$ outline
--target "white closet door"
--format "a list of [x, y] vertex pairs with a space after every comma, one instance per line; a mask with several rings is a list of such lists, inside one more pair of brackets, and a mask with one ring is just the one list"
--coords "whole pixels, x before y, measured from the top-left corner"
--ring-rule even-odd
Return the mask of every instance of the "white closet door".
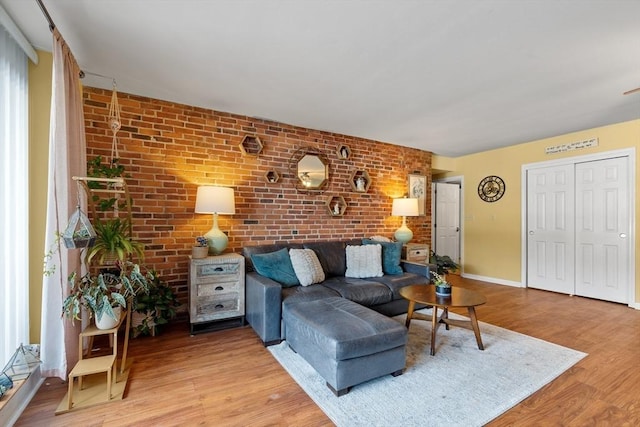
[[618, 302], [628, 302], [629, 270], [629, 237], [630, 218], [628, 168], [628, 157], [621, 157], [576, 164], [576, 208], [579, 213], [576, 220], [576, 294], [583, 296]]
[[530, 169], [527, 173], [527, 283], [530, 287], [573, 295], [575, 287], [575, 243], [574, 234], [575, 218], [574, 203], [575, 197], [574, 164]]

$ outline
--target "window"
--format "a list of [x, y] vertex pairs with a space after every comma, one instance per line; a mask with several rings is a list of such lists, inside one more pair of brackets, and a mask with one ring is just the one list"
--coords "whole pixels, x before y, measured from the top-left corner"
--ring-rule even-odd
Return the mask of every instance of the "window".
[[0, 316], [0, 368], [5, 365], [20, 343], [29, 344], [28, 297], [29, 282], [28, 271], [28, 149], [28, 87], [27, 56], [7, 31], [0, 24], [0, 237]]

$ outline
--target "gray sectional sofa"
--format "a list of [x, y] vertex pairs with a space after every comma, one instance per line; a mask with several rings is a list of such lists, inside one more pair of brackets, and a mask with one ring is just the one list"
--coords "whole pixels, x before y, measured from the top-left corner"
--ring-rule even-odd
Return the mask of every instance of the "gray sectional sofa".
[[[399, 295], [399, 291], [403, 286], [429, 283], [429, 267], [425, 265], [400, 262], [401, 245], [357, 240], [319, 241], [303, 243], [282, 243], [244, 247], [242, 253], [246, 261], [246, 319], [266, 346], [279, 343], [287, 337], [283, 320], [283, 311], [287, 305], [336, 297], [344, 298], [388, 316], [392, 316], [406, 312], [409, 303]], [[295, 285], [277, 264], [290, 249], [313, 249], [324, 271], [325, 281], [307, 286]], [[363, 243], [382, 245], [382, 260], [384, 273], [381, 277], [359, 278], [345, 277], [347, 266], [345, 250], [348, 245], [363, 245]], [[263, 270], [267, 269], [266, 276], [258, 273], [254, 267], [254, 260], [261, 260]]]

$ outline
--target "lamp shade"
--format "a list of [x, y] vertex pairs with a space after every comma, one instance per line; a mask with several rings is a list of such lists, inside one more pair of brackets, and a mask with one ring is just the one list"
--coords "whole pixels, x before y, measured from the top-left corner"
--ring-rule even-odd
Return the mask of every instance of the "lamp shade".
[[213, 186], [200, 186], [197, 190], [195, 210], [195, 213], [235, 214], [235, 201], [233, 188]]
[[398, 198], [393, 200], [392, 209], [392, 216], [419, 216], [419, 207], [417, 198]]

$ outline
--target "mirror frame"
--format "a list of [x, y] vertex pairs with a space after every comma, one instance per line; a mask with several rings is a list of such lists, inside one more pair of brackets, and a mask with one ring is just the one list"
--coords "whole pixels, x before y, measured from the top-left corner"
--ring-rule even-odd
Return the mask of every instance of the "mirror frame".
[[[306, 153], [298, 160], [296, 168], [296, 176], [299, 181], [299, 184], [303, 186], [306, 189], [310, 190], [314, 190], [321, 189], [325, 184], [328, 178], [328, 165], [326, 160], [321, 156], [317, 154], [312, 154]], [[300, 170], [300, 166], [302, 162], [305, 158], [310, 158], [310, 161], [316, 162], [316, 160], [322, 164], [323, 172], [323, 176], [321, 181], [316, 185], [311, 185], [307, 179], [306, 181], [302, 175], [309, 173], [305, 171], [301, 172]], [[318, 180], [320, 179], [318, 176]]]
[[[323, 154], [321, 150], [313, 147], [301, 147], [293, 153], [289, 163], [289, 168], [295, 178], [295, 186], [296, 190], [303, 193], [306, 192], [322, 192], [329, 185], [331, 177], [331, 172], [330, 163], [327, 157]], [[318, 186], [310, 187], [306, 186], [300, 177], [298, 170], [298, 166], [301, 160], [307, 156], [316, 156], [324, 166], [325, 170], [325, 178]]]

